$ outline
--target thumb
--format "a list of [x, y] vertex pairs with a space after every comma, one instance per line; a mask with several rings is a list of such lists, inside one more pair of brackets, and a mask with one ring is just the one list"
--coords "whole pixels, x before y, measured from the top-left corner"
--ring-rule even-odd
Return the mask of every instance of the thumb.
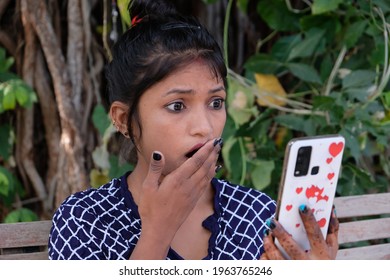
[[158, 185], [159, 180], [161, 176], [164, 165], [164, 160], [163, 156], [160, 152], [156, 151], [154, 151], [152, 155], [149, 167], [149, 170], [145, 181], [149, 182], [147, 183]]

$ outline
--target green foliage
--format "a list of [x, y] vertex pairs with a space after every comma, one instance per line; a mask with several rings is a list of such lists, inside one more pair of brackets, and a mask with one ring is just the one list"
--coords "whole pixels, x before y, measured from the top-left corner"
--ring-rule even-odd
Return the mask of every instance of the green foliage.
[[[228, 95], [229, 116], [224, 135], [226, 145], [222, 152], [225, 163], [225, 174], [228, 179], [259, 189], [266, 189], [271, 194], [276, 194], [280, 178], [285, 145], [291, 137], [338, 133], [346, 137], [346, 148], [343, 160], [343, 168], [338, 189], [339, 194], [357, 194], [375, 191], [386, 191], [390, 177], [390, 147], [390, 94], [389, 39], [390, 5], [385, 0], [359, 1], [339, 0], [314, 0], [310, 6], [298, 11], [287, 5], [292, 1], [276, 0], [263, 0], [258, 2], [258, 14], [270, 28], [274, 37], [270, 51], [256, 53], [245, 62], [245, 77], [240, 77], [233, 73], [230, 73]], [[281, 107], [273, 103], [266, 107], [259, 105], [268, 89], [261, 88], [255, 81], [254, 73], [273, 75], [278, 78], [288, 95]]]
[[125, 172], [130, 171], [134, 168], [130, 163], [123, 163], [119, 160], [118, 156], [114, 155], [109, 149], [109, 142], [113, 137], [116, 131], [110, 121], [107, 113], [104, 107], [100, 103], [94, 107], [92, 118], [94, 126], [97, 128], [102, 138], [102, 143], [94, 149], [92, 156], [95, 168], [91, 170], [90, 177], [91, 185], [96, 188], [108, 182], [110, 179], [122, 176]]
[[36, 93], [22, 80], [13, 74], [8, 71], [14, 62], [13, 58], [6, 58], [4, 49], [0, 47], [0, 110], [0, 114], [7, 110], [14, 110], [18, 104], [23, 107], [30, 108], [32, 104], [37, 101]]
[[[21, 79], [16, 75], [12, 73], [10, 69], [14, 63], [14, 59], [11, 57], [6, 57], [6, 53], [4, 49], [0, 47], [0, 114], [10, 111], [15, 110], [18, 106], [24, 108], [29, 108], [37, 99], [35, 92]], [[0, 201], [8, 210], [12, 209], [12, 205], [15, 200], [15, 195], [24, 196], [24, 191], [20, 183], [17, 178], [13, 173], [13, 148], [15, 141], [15, 137], [13, 127], [9, 124], [5, 123], [0, 125]], [[21, 221], [29, 221], [34, 218], [37, 216], [27, 209], [22, 208], [11, 211], [6, 218], [6, 222]]]
[[27, 222], [35, 221], [39, 220], [39, 219], [36, 213], [35, 213], [29, 209], [25, 208], [20, 208], [9, 213], [3, 222], [8, 223]]

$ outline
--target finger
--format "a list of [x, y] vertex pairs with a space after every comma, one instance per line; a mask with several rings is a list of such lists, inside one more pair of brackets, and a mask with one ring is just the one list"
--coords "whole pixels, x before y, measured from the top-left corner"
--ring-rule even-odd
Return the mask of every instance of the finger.
[[325, 253], [324, 250], [326, 250], [327, 246], [320, 228], [316, 220], [312, 211], [305, 205], [301, 205], [299, 208], [299, 212], [305, 228], [312, 252], [320, 257]]
[[335, 210], [333, 205], [333, 209], [330, 220], [328, 232], [326, 239], [326, 242], [328, 246], [330, 255], [334, 259], [336, 258], [339, 247], [338, 238], [339, 222], [336, 216]]
[[260, 259], [275, 260], [283, 260], [284, 258], [280, 251], [279, 250], [274, 243], [273, 240], [272, 236], [269, 234], [269, 230], [268, 229], [264, 231], [263, 244], [265, 252], [262, 255]]
[[278, 221], [274, 220], [267, 220], [267, 223], [270, 228], [271, 232], [271, 233], [274, 237], [278, 239], [278, 241], [285, 251], [290, 257], [292, 259], [307, 259], [307, 256], [305, 252], [299, 245], [292, 237], [283, 227]]
[[266, 252], [264, 252], [260, 257], [259, 261], [260, 260], [270, 260], [268, 257]]
[[198, 181], [202, 180], [206, 176], [214, 172], [215, 174], [215, 165], [217, 160], [218, 154], [221, 148], [222, 143], [222, 139], [218, 138], [218, 139], [211, 140], [207, 143], [200, 149], [190, 158], [184, 163], [180, 169], [180, 172], [184, 172], [181, 174], [188, 174], [186, 178], [192, 178]]
[[335, 206], [333, 206], [331, 215], [329, 224], [328, 233], [337, 233], [338, 235], [339, 227], [339, 221], [336, 215], [336, 213]]
[[161, 176], [164, 166], [165, 162], [162, 153], [158, 152], [159, 151], [154, 151], [153, 153], [150, 161], [148, 173], [144, 181], [144, 186], [153, 186], [157, 187], [159, 184], [159, 180]]

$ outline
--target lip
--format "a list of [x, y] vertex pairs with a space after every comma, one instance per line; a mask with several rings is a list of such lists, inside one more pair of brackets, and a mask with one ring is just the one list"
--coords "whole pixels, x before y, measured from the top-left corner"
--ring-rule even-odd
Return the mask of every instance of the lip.
[[205, 143], [201, 144], [203, 143], [201, 143], [194, 145], [185, 155], [185, 157], [190, 158], [202, 147], [206, 144]]

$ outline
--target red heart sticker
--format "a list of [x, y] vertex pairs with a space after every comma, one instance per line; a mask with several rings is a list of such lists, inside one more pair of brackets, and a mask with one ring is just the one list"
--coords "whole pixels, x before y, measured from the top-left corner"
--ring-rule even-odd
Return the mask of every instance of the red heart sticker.
[[344, 144], [343, 142], [338, 142], [340, 143], [332, 143], [329, 147], [329, 153], [334, 157], [335, 157], [343, 150]]
[[298, 187], [297, 189], [296, 187], [296, 193], [299, 194], [302, 192], [303, 188], [302, 187]]
[[327, 219], [323, 218], [318, 221], [317, 222], [318, 224], [321, 228], [325, 226], [326, 222], [326, 220]]
[[332, 162], [333, 158], [327, 158], [326, 162], [328, 163], [326, 164], [330, 164]]
[[329, 173], [327, 176], [328, 179], [331, 180], [333, 178], [335, 174], [333, 173]]
[[286, 208], [287, 211], [290, 211], [292, 209], [292, 205], [287, 205]]

